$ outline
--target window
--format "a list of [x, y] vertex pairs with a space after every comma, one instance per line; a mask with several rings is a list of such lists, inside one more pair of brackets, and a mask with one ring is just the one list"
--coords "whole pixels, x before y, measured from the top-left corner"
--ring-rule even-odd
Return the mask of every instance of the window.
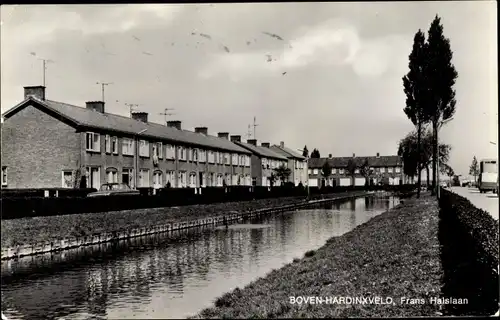
[[156, 145], [156, 150], [157, 148], [155, 155], [160, 159], [164, 158], [163, 157], [163, 144], [160, 142], [159, 141]]
[[359, 174], [359, 169], [355, 169], [355, 174]]
[[191, 172], [189, 176], [189, 186], [192, 188], [196, 188], [196, 174], [195, 172]]
[[318, 174], [318, 169], [313, 169], [313, 174], [316, 175]]
[[252, 184], [252, 180], [249, 174], [246, 174], [245, 177], [245, 185], [247, 186], [251, 186]]
[[214, 163], [215, 161], [215, 156], [213, 151], [209, 151], [208, 154], [208, 162], [210, 163]]
[[157, 189], [162, 188], [163, 184], [162, 183], [162, 172], [160, 171], [155, 171], [153, 174], [153, 188]]
[[111, 150], [113, 154], [118, 154], [118, 137], [112, 137], [111, 140]]
[[2, 176], [1, 178], [2, 182], [2, 186], [6, 186], [7, 184], [7, 168], [6, 166], [2, 166]]
[[171, 145], [166, 145], [166, 158], [169, 159], [175, 159], [175, 146]]
[[385, 167], [381, 167], [380, 170], [381, 173], [385, 173], [386, 169]]
[[[62, 188], [73, 188], [73, 171], [71, 170], [63, 170], [62, 173]], [[2, 186], [3, 184], [3, 179], [2, 181]]]
[[312, 174], [312, 170], [310, 169], [308, 169], [308, 174]]
[[229, 165], [230, 163], [230, 157], [229, 153], [224, 153], [224, 164]]
[[185, 147], [183, 147], [179, 146], [177, 150], [178, 150], [178, 159], [183, 161], [187, 161], [187, 151]]
[[216, 186], [217, 182], [215, 173], [210, 173], [210, 180], [211, 186]]
[[198, 160], [198, 149], [193, 149], [192, 152], [192, 158], [194, 162], [197, 162]]
[[219, 163], [219, 152], [215, 151], [217, 152], [214, 152], [214, 163], [217, 164]]
[[179, 187], [186, 187], [187, 185], [187, 173], [185, 172], [179, 172]]
[[250, 167], [250, 156], [246, 155], [248, 156], [245, 156], [245, 165], [248, 167]]
[[89, 151], [99, 152], [100, 150], [100, 136], [98, 133], [88, 132], [86, 134], [86, 150]]
[[122, 154], [125, 155], [134, 155], [134, 140], [127, 138], [123, 138], [122, 141]]
[[94, 188], [98, 190], [100, 189], [101, 182], [100, 179], [100, 168], [98, 167], [87, 167], [86, 170], [86, 187], [89, 188]]
[[107, 183], [117, 183], [118, 181], [118, 177], [117, 170], [115, 169], [107, 169], [106, 173], [107, 179]]
[[396, 173], [400, 173], [401, 169], [400, 167], [395, 167], [395, 171]]
[[222, 174], [218, 174], [217, 177], [217, 186], [223, 186], [223, 176]]
[[226, 185], [231, 185], [231, 178], [230, 174], [227, 174], [226, 172], [225, 177], [225, 181]]
[[139, 172], [139, 187], [148, 187], [150, 186], [149, 179], [149, 169], [140, 169]]
[[337, 174], [337, 168], [333, 168], [332, 171], [333, 174]]
[[393, 172], [393, 168], [391, 167], [388, 168], [388, 173], [392, 173]]
[[233, 167], [234, 165], [238, 165], [238, 155], [236, 154], [232, 154], [232, 163]]
[[139, 143], [139, 156], [144, 157], [148, 157], [150, 156], [149, 151], [150, 153], [149, 146], [149, 142], [145, 140], [140, 140]]
[[166, 176], [166, 180], [165, 184], [166, 186], [169, 182], [170, 183], [170, 187], [175, 187], [175, 171], [167, 171]]
[[122, 171], [122, 182], [132, 188], [134, 187], [133, 170], [134, 169], [124, 168]]
[[193, 159], [193, 149], [189, 148], [187, 148], [187, 157], [188, 161], [192, 161]]
[[111, 137], [109, 135], [105, 135], [105, 152], [107, 153], [111, 153]]
[[239, 181], [239, 175], [235, 174], [233, 174], [232, 177], [232, 185], [238, 185]]
[[339, 173], [342, 174], [344, 174], [344, 170], [342, 167], [340, 170], [339, 168]]
[[205, 150], [201, 150], [200, 148], [199, 153], [199, 160], [197, 161], [202, 162], [204, 162], [202, 163], [206, 162], [206, 152]]

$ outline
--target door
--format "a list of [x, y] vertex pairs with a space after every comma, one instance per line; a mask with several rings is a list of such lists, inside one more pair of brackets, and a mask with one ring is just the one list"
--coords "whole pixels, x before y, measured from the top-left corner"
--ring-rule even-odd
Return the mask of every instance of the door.
[[87, 186], [91, 188], [94, 188], [98, 190], [100, 189], [100, 168], [98, 167], [87, 167]]

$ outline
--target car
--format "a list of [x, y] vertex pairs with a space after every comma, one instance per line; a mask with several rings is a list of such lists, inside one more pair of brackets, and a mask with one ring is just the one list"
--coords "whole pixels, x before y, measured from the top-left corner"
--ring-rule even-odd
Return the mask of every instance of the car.
[[89, 197], [114, 196], [129, 196], [140, 195], [140, 192], [138, 190], [132, 189], [126, 184], [124, 183], [106, 183], [101, 185], [99, 191], [90, 193], [86, 196]]

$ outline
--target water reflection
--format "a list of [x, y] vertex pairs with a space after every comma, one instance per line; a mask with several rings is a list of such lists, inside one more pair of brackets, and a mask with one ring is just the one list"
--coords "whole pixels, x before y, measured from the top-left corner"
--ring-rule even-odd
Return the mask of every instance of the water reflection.
[[73, 253], [64, 253], [65, 257], [41, 257], [22, 259], [17, 262], [2, 262], [2, 309], [8, 315], [15, 311], [21, 313], [25, 319], [50, 318], [78, 319], [99, 318], [115, 319], [122, 318], [182, 318], [193, 314], [210, 305], [216, 297], [236, 287], [242, 287], [258, 277], [263, 276], [273, 268], [277, 268], [310, 250], [320, 248], [329, 237], [342, 235], [399, 202], [388, 198], [363, 198], [342, 203], [323, 205], [318, 208], [284, 213], [245, 222], [259, 227], [234, 227], [183, 232], [172, 238], [159, 235], [141, 238], [112, 245], [101, 246], [100, 250], [89, 248]]

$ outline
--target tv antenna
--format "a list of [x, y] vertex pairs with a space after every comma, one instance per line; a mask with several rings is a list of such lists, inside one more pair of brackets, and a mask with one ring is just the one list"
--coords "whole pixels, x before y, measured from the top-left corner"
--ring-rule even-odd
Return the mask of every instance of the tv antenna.
[[256, 122], [256, 118], [254, 115], [253, 128], [253, 138], [256, 139], [256, 128], [258, 125]]
[[96, 82], [96, 84], [100, 84], [102, 89], [102, 102], [105, 102], [105, 86], [106, 86], [114, 83], [110, 82], [107, 83], [103, 82]]
[[43, 69], [42, 68], [43, 80], [43, 85], [45, 88], [46, 84], [46, 76], [47, 64], [50, 63], [54, 63], [55, 61], [49, 59], [45, 59], [39, 58], [37, 59], [42, 61], [42, 65]]
[[167, 117], [175, 114], [167, 111], [172, 110], [176, 110], [172, 108], [165, 108], [163, 113], [159, 113], [159, 114], [164, 116], [165, 118], [165, 125], [167, 125]]
[[135, 108], [138, 108], [139, 105], [137, 104], [125, 103], [125, 105], [129, 107], [130, 118], [131, 116], [132, 118], [132, 114]]

